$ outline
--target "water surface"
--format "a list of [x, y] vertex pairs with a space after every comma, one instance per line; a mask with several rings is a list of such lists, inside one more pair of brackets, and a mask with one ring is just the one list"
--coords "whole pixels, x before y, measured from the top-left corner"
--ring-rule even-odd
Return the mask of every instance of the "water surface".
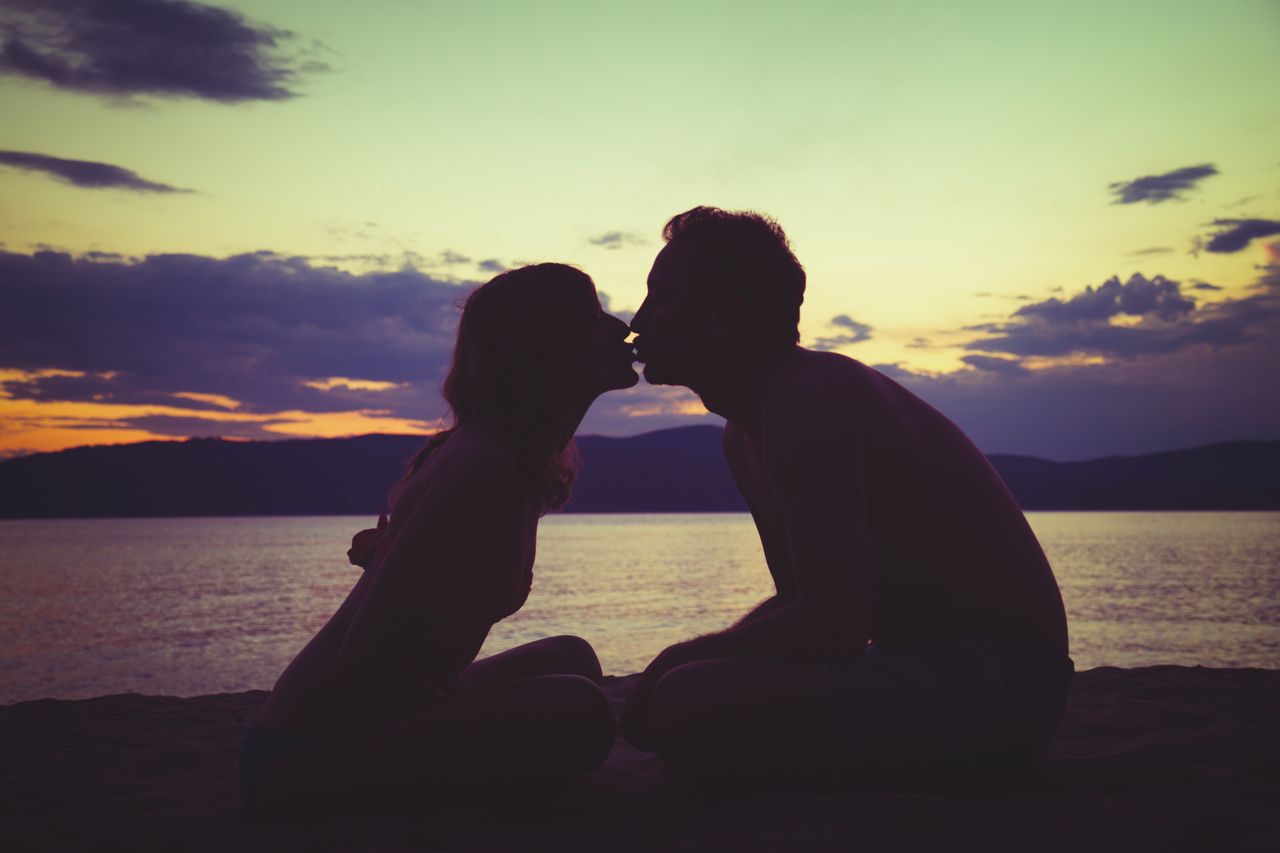
[[[353, 517], [238, 518], [0, 521], [0, 703], [43, 697], [75, 698], [126, 691], [182, 695], [269, 688], [285, 665], [336, 608], [359, 575], [344, 559], [351, 534], [373, 520]], [[1187, 665], [1280, 667], [1280, 513], [1030, 513], [1028, 517], [1056, 571], [1070, 620], [1072, 652], [1079, 668], [1177, 663]], [[636, 672], [669, 643], [724, 627], [773, 591], [752, 521], [746, 514], [562, 515], [543, 519], [533, 592], [523, 610], [493, 628], [484, 654], [558, 633], [577, 633], [593, 642], [608, 673]]]

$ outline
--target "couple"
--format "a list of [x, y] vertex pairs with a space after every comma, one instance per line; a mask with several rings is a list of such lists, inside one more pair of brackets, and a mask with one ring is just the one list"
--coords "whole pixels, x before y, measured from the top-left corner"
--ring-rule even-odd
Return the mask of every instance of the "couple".
[[241, 791], [249, 813], [271, 814], [416, 796], [428, 791], [539, 787], [581, 776], [601, 764], [614, 744], [616, 720], [600, 688], [601, 668], [589, 643], [575, 636], [550, 637], [477, 661], [490, 626], [521, 608], [530, 590], [539, 517], [566, 502], [574, 474], [573, 435], [597, 395], [636, 384], [636, 357], [650, 383], [686, 385], [725, 420], [725, 457], [757, 525], [776, 593], [730, 628], [668, 647], [644, 671], [622, 713], [621, 732], [636, 747], [657, 752], [672, 768], [695, 775], [873, 786], [1008, 778], [1040, 757], [1061, 715], [1072, 670], [1063, 605], [1052, 571], [1020, 510], [992, 467], [953, 423], [890, 379], [845, 356], [799, 348], [797, 326], [806, 277], [778, 224], [760, 215], [699, 207], [671, 219], [632, 327], [603, 311], [590, 277], [569, 265], [539, 264], [502, 273], [470, 294], [461, 317], [453, 362], [443, 388], [455, 425], [430, 439], [392, 489], [377, 529], [356, 534], [349, 557], [366, 570], [338, 610], [281, 675], [246, 740], [241, 762]]

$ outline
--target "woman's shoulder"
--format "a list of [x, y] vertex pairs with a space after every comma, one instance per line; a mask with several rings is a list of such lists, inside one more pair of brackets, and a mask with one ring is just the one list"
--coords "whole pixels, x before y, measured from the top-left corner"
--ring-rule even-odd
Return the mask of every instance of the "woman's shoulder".
[[435, 497], [453, 504], [465, 502], [469, 495], [489, 502], [498, 494], [509, 491], [515, 496], [523, 490], [518, 458], [510, 448], [489, 435], [460, 426], [453, 431], [395, 496], [393, 514], [404, 514], [408, 508]]

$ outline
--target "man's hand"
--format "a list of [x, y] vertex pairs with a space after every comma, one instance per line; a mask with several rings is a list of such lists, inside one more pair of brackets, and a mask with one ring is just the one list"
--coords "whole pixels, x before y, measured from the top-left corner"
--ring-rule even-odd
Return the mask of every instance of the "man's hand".
[[389, 524], [386, 514], [382, 513], [379, 517], [378, 524], [376, 528], [362, 530], [355, 534], [347, 554], [349, 560], [351, 564], [367, 569], [371, 561], [381, 535]]

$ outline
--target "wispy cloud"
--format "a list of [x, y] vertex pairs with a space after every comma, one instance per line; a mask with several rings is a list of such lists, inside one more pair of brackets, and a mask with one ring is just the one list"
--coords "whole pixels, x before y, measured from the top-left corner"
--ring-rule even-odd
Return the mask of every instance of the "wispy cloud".
[[125, 168], [101, 162], [64, 159], [36, 153], [5, 150], [0, 150], [0, 165], [33, 172], [43, 173], [75, 186], [98, 189], [107, 188], [123, 189], [138, 192], [171, 193], [187, 193], [192, 191], [144, 179], [134, 172]]
[[1185, 192], [1194, 188], [1200, 181], [1220, 173], [1213, 164], [1202, 164], [1195, 166], [1185, 167], [1161, 174], [1144, 176], [1132, 180], [1111, 183], [1108, 188], [1110, 193], [1115, 197], [1114, 204], [1132, 204], [1142, 202], [1153, 204], [1184, 198]]
[[643, 245], [646, 241], [637, 235], [629, 232], [617, 231], [608, 231], [598, 236], [589, 238], [588, 242], [592, 245], [612, 250], [619, 249], [626, 245]]
[[0, 38], [0, 73], [24, 78], [56, 87], [120, 98], [143, 96], [195, 98], [228, 103], [261, 100], [281, 100], [294, 97], [300, 76], [325, 67], [295, 51], [287, 56], [282, 49], [295, 38], [291, 32], [248, 21], [237, 12], [185, 0], [57, 0], [0, 0]]
[[1216, 233], [1197, 240], [1194, 245], [1196, 251], [1202, 250], [1213, 253], [1233, 253], [1243, 250], [1254, 240], [1280, 234], [1280, 220], [1251, 218], [1249, 219], [1215, 219], [1210, 224], [1219, 229]]
[[830, 351], [843, 346], [855, 344], [871, 339], [873, 328], [866, 324], [855, 321], [847, 314], [840, 314], [831, 318], [828, 325], [839, 330], [836, 334], [820, 337], [810, 344], [808, 348], [824, 351]]

